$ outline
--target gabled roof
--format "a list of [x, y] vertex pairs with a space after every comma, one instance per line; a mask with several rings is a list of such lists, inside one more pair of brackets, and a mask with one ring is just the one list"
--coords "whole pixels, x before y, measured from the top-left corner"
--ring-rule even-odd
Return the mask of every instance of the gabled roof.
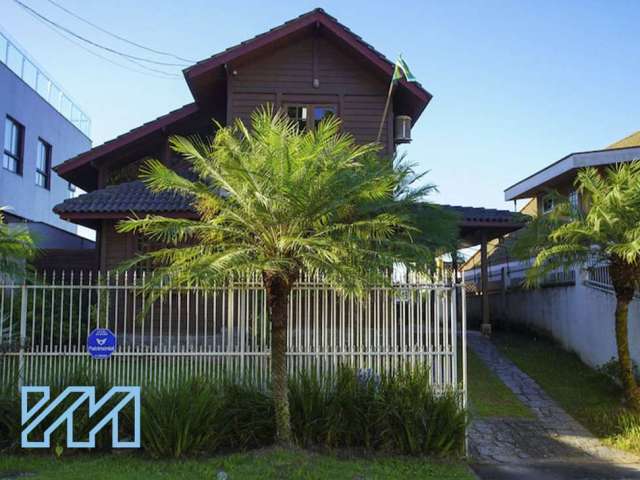
[[[224, 75], [224, 69], [226, 64], [256, 53], [265, 48], [278, 44], [287, 38], [309, 28], [323, 28], [346, 45], [352, 51], [361, 56], [390, 80], [394, 70], [394, 64], [375, 48], [327, 13], [322, 8], [317, 8], [270, 30], [214, 55], [187, 68], [183, 72], [190, 89], [197, 102], [206, 92], [204, 86], [209, 83], [209, 79]], [[400, 80], [400, 89], [407, 93], [412, 97], [415, 108], [411, 115], [414, 121], [418, 118], [433, 96], [419, 84]]]
[[[119, 150], [136, 142], [147, 139], [176, 123], [198, 114], [205, 115], [215, 105], [221, 103], [219, 86], [226, 82], [226, 64], [252, 58], [263, 53], [269, 48], [273, 49], [297, 36], [318, 28], [340, 41], [347, 51], [361, 58], [381, 75], [390, 80], [394, 70], [394, 64], [360, 37], [321, 9], [315, 9], [266, 32], [225, 50], [184, 70], [184, 76], [196, 101], [171, 112], [119, 136], [82, 154], [70, 159], [55, 167], [55, 171], [62, 177], [87, 190], [94, 189], [96, 172], [91, 163], [107, 155], [116, 155]], [[411, 115], [415, 122], [431, 99], [432, 95], [419, 84], [400, 80], [394, 99], [404, 113]]]
[[[100, 157], [108, 154], [126, 145], [160, 131], [164, 128], [178, 121], [185, 119], [199, 111], [198, 106], [194, 103], [190, 103], [157, 118], [118, 136], [115, 138], [67, 160], [53, 168], [59, 175], [68, 180], [72, 180], [69, 176], [70, 173]], [[82, 187], [87, 188], [80, 182], [73, 182]]]

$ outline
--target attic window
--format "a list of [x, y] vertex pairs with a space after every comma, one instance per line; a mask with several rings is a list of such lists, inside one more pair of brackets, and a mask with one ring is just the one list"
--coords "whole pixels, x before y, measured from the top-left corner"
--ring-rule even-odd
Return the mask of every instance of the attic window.
[[300, 131], [312, 129], [316, 128], [320, 121], [331, 116], [335, 116], [337, 113], [337, 107], [334, 105], [297, 104], [289, 104], [285, 106], [285, 108], [288, 117], [297, 124]]
[[293, 105], [286, 108], [287, 116], [297, 124], [300, 131], [306, 130], [308, 121], [307, 107], [300, 105]]

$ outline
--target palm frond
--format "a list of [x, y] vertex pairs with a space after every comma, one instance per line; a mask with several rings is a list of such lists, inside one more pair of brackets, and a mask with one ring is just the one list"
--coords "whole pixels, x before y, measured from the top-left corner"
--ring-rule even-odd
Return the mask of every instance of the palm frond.
[[425, 203], [425, 213], [416, 208], [417, 203], [434, 190], [404, 159], [392, 160], [381, 156], [379, 144], [358, 145], [352, 135], [342, 132], [338, 118], [324, 119], [314, 130], [303, 132], [282, 112], [266, 107], [253, 113], [249, 126], [238, 120], [229, 126], [219, 128], [212, 139], [172, 137], [171, 147], [189, 162], [198, 181], [189, 180], [156, 161], [149, 162], [143, 171], [143, 181], [155, 191], [170, 191], [189, 196], [198, 215], [197, 219], [179, 219], [156, 216], [129, 219], [118, 226], [120, 232], [135, 232], [167, 246], [139, 257], [129, 267], [141, 262], [154, 264], [156, 273], [155, 289], [159, 284], [224, 282], [237, 275], [267, 273], [284, 277], [301, 269], [322, 273], [335, 287], [353, 292], [360, 291], [369, 283], [384, 281], [384, 274], [397, 263], [405, 263], [425, 270], [440, 249], [447, 248], [455, 233], [455, 221]]

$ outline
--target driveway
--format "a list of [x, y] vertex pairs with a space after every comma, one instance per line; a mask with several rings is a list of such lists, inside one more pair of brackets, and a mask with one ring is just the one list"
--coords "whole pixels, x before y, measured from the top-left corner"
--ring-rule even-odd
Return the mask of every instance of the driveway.
[[640, 479], [640, 459], [634, 455], [605, 446], [569, 415], [543, 391], [539, 385], [500, 353], [490, 341], [476, 332], [469, 332], [468, 345], [515, 395], [534, 412], [536, 419], [519, 419], [503, 418], [479, 419], [473, 422], [469, 429], [469, 449], [474, 472], [482, 479], [500, 480], [504, 479], [547, 480], [563, 479], [602, 480]]

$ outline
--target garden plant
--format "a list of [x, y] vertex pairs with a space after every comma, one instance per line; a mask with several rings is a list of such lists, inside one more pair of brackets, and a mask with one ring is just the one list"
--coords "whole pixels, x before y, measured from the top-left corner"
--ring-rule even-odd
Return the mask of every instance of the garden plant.
[[534, 283], [553, 269], [580, 264], [588, 266], [608, 264], [616, 300], [614, 320], [620, 375], [626, 403], [635, 410], [640, 410], [640, 390], [635, 377], [629, 349], [628, 329], [629, 315], [629, 306], [640, 283], [640, 160], [603, 169], [587, 168], [578, 172], [574, 187], [582, 199], [582, 205], [575, 205], [556, 193], [558, 201], [553, 211], [534, 220], [514, 246], [516, 254], [522, 258], [536, 257], [528, 273], [530, 283]]
[[388, 282], [388, 272], [399, 262], [417, 271], [426, 271], [431, 265], [439, 245], [451, 236], [453, 220], [436, 206], [421, 202], [434, 188], [401, 159], [393, 161], [381, 155], [379, 144], [358, 145], [351, 135], [341, 132], [340, 121], [334, 117], [323, 120], [315, 129], [303, 131], [282, 112], [267, 107], [252, 114], [250, 126], [237, 119], [231, 126], [220, 127], [211, 139], [171, 137], [171, 147], [190, 164], [192, 177], [183, 176], [156, 160], [147, 161], [142, 170], [142, 179], [153, 192], [171, 192], [191, 199], [195, 218], [174, 218], [158, 215], [130, 219], [119, 224], [119, 232], [134, 232], [166, 246], [143, 255], [123, 267], [128, 268], [140, 262], [153, 266], [154, 275], [147, 285], [151, 296], [173, 286], [214, 285], [253, 275], [260, 276], [265, 288], [271, 332], [271, 383], [277, 441], [287, 446], [293, 442], [286, 367], [287, 307], [291, 292], [301, 273], [322, 276], [327, 285], [354, 294], [362, 293], [368, 286]]

